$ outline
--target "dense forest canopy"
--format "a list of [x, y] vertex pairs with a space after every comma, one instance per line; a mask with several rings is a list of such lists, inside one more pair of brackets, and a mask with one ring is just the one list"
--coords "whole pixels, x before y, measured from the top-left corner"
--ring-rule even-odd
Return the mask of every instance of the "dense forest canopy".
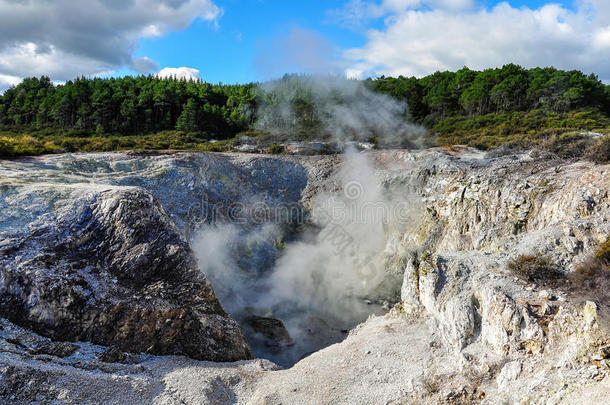
[[95, 79], [82, 78], [56, 86], [46, 77], [26, 79], [17, 86], [9, 89], [0, 98], [0, 124], [5, 128], [72, 130], [76, 133], [94, 133], [143, 134], [176, 129], [188, 132], [200, 132], [217, 136], [229, 136], [247, 127], [251, 122], [249, 117], [254, 97], [254, 85], [216, 85], [192, 81], [159, 79], [152, 76], [128, 77], [123, 78]]
[[369, 81], [376, 90], [390, 94], [394, 97], [408, 99], [411, 117], [416, 121], [423, 123], [434, 123], [450, 115], [479, 115], [517, 111], [524, 111], [542, 108], [548, 111], [560, 113], [578, 108], [589, 107], [598, 108], [606, 113], [610, 112], [610, 87], [605, 85], [593, 74], [587, 76], [579, 71], [564, 71], [553, 68], [536, 68], [528, 70], [514, 64], [510, 64], [498, 69], [489, 69], [482, 71], [474, 71], [465, 67], [455, 72], [438, 72], [420, 79], [399, 77], [395, 78], [381, 78]]
[[[28, 78], [0, 96], [0, 127], [6, 144], [8, 137], [27, 134], [54, 144], [65, 143], [62, 139], [95, 137], [102, 139], [113, 137], [113, 143], [99, 148], [123, 148], [139, 145], [138, 138], [166, 131], [189, 135], [187, 146], [211, 139], [230, 139], [245, 131], [282, 132], [289, 138], [291, 134], [306, 133], [312, 138], [325, 136], [321, 123], [329, 116], [329, 99], [338, 106], [366, 94], [360, 88], [406, 104], [400, 118], [426, 126], [440, 143], [462, 143], [485, 148], [495, 147], [509, 136], [518, 136], [521, 140], [535, 137], [545, 130], [555, 128], [586, 130], [610, 127], [610, 86], [604, 85], [594, 74], [586, 75], [579, 71], [564, 71], [553, 68], [525, 69], [512, 63], [501, 68], [474, 71], [465, 67], [455, 72], [438, 72], [422, 78], [408, 77], [382, 77], [360, 81], [346, 97], [341, 91], [327, 90], [322, 109], [319, 94], [310, 84], [311, 78], [307, 76], [287, 75], [273, 83], [259, 84], [228, 85], [170, 79], [161, 79], [151, 76], [112, 78], [82, 78], [55, 86], [48, 77]], [[180, 147], [180, 143], [161, 142], [159, 147]], [[380, 103], [367, 102], [357, 105], [374, 107]], [[127, 144], [122, 137], [129, 137]]]

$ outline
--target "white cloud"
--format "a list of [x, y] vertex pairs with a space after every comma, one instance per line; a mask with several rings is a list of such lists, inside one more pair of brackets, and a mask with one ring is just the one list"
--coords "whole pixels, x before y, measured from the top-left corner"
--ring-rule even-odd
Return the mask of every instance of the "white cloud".
[[21, 78], [14, 76], [0, 74], [0, 94], [1, 94], [11, 86], [15, 86], [21, 82]]
[[610, 26], [599, 29], [596, 33], [594, 37], [594, 42], [593, 42], [596, 47], [602, 49], [606, 48], [610, 48]]
[[131, 57], [140, 39], [146, 37], [159, 37], [169, 32], [185, 29], [196, 19], [215, 22], [223, 12], [210, 0], [91, 0], [85, 1], [63, 0], [0, 0], [0, 74], [15, 76], [47, 75], [56, 80], [68, 80], [80, 75], [93, 75], [116, 70], [125, 66], [131, 66], [150, 71], [158, 69], [150, 59]]
[[[610, 79], [610, 59], [606, 56], [610, 47], [610, 27], [607, 22], [610, 17], [610, 6], [603, 0], [593, 0], [579, 3], [581, 7], [572, 10], [553, 3], [534, 9], [525, 7], [515, 8], [504, 2], [489, 10], [468, 0], [421, 1], [413, 0], [387, 0], [381, 3], [366, 3], [375, 7], [383, 7], [379, 14], [385, 17], [384, 29], [367, 31], [367, 43], [363, 47], [346, 50], [344, 56], [348, 62], [347, 72], [351, 75], [367, 75], [374, 74], [423, 76], [438, 70], [454, 70], [466, 66], [477, 70], [513, 62], [528, 67], [552, 65], [564, 69], [578, 69], [599, 74], [602, 79]], [[356, 0], [351, 2], [367, 5], [362, 1]]]
[[439, 10], [447, 10], [454, 11], [470, 9], [475, 6], [475, 0], [384, 0], [380, 1], [360, 0], [349, 0], [341, 9], [330, 10], [329, 15], [331, 19], [343, 26], [358, 29], [362, 28], [364, 24], [368, 22], [389, 14], [400, 13], [409, 10], [414, 10], [424, 8]]
[[166, 67], [157, 73], [157, 77], [162, 78], [172, 78], [188, 80], [193, 80], [195, 81], [200, 80], [200, 71], [196, 69], [187, 67], [173, 68]]

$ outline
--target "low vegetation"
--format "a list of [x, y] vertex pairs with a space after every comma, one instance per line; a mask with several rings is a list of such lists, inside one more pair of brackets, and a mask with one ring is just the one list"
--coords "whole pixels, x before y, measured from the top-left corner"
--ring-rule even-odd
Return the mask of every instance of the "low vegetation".
[[573, 111], [559, 114], [553, 113], [547, 113], [542, 110], [534, 110], [527, 112], [516, 112], [500, 114], [492, 114], [474, 117], [461, 116], [444, 119], [432, 128], [438, 136], [438, 143], [442, 145], [449, 145], [462, 144], [485, 150], [493, 149], [503, 145], [509, 146], [530, 147], [543, 145], [550, 139], [567, 135], [578, 135], [584, 139], [592, 139], [591, 132], [604, 134], [610, 131], [610, 119], [604, 114], [598, 111], [589, 110], [583, 111]]
[[558, 271], [555, 265], [549, 257], [536, 253], [537, 254], [522, 255], [508, 263], [509, 270], [519, 278], [525, 281], [545, 284], [557, 281], [563, 277], [562, 273]]
[[598, 163], [605, 163], [610, 161], [610, 135], [599, 135], [595, 137], [589, 134], [580, 132], [566, 132], [560, 134], [556, 133], [542, 140], [537, 144], [541, 148], [551, 152], [560, 157], [567, 158], [579, 158], [583, 157], [591, 161]]
[[610, 236], [599, 248], [595, 253], [587, 258], [577, 267], [575, 272], [570, 275], [570, 281], [575, 289], [584, 293], [590, 293], [594, 292], [604, 294], [607, 298], [608, 290], [608, 286], [610, 279]]
[[[256, 84], [228, 85], [159, 78], [147, 76], [101, 79], [80, 78], [57, 86], [47, 77], [26, 79], [0, 96], [0, 157], [76, 151], [105, 151], [129, 149], [226, 150], [232, 141], [246, 135], [264, 141], [267, 146], [287, 141], [323, 140], [328, 136], [323, 124], [328, 111], [315, 107], [319, 100], [303, 76], [287, 75], [267, 87]], [[438, 72], [422, 78], [408, 77], [381, 77], [361, 82], [366, 88], [407, 103], [403, 119], [420, 124], [429, 130], [430, 136], [424, 143], [429, 146], [463, 144], [486, 150], [501, 147], [541, 147], [565, 158], [584, 157], [598, 163], [610, 162], [610, 86], [604, 85], [596, 76], [550, 68], [525, 69], [510, 63], [502, 68], [477, 71], [464, 68], [454, 72]], [[277, 112], [279, 108], [290, 113], [282, 118], [279, 132]], [[279, 97], [280, 92], [291, 95], [289, 101]], [[332, 102], [344, 103], [341, 93]]]
[[284, 147], [280, 145], [274, 144], [270, 146], [269, 151], [270, 154], [280, 154], [284, 152]]
[[584, 156], [588, 159], [596, 163], [606, 163], [610, 162], [610, 134], [607, 134], [596, 141], [589, 146], [585, 152]]
[[195, 136], [178, 131], [164, 131], [155, 134], [136, 136], [111, 135], [107, 136], [87, 136], [83, 137], [58, 135], [44, 135], [40, 134], [30, 135], [10, 133], [0, 136], [0, 157], [15, 157], [29, 155], [35, 155], [64, 152], [97, 152], [131, 150], [190, 150], [214, 152], [229, 150], [232, 139], [217, 141], [203, 140]]
[[605, 243], [603, 243], [597, 251], [595, 255], [595, 259], [601, 264], [607, 267], [610, 266], [610, 238], [609, 236]]
[[25, 155], [37, 155], [51, 153], [57, 153], [63, 149], [51, 141], [40, 140], [28, 135], [21, 135], [19, 136], [0, 136], [0, 157], [13, 157]]

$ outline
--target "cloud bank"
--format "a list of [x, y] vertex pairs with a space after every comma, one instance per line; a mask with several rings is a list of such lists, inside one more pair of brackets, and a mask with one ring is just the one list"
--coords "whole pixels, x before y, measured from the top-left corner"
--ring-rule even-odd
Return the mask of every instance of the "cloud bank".
[[69, 80], [81, 75], [103, 74], [127, 66], [141, 73], [148, 73], [158, 69], [158, 65], [148, 58], [132, 58], [133, 53], [141, 38], [159, 37], [169, 32], [185, 29], [195, 20], [216, 21], [223, 12], [210, 0], [92, 0], [84, 1], [62, 0], [0, 0], [0, 87], [7, 82], [6, 77], [17, 77], [47, 75], [56, 80]]
[[200, 80], [200, 71], [196, 69], [192, 68], [184, 67], [178, 68], [165, 68], [160, 71], [156, 76], [163, 79], [170, 78], [183, 79], [188, 81], [192, 80], [195, 81]]
[[466, 66], [475, 69], [481, 69], [498, 66], [508, 63], [517, 63], [526, 67], [553, 66], [564, 69], [578, 69], [599, 74], [602, 79], [610, 81], [610, 60], [607, 56], [610, 46], [610, 4], [605, 0], [586, 0], [574, 2], [574, 9], [551, 3], [538, 8], [514, 7], [507, 2], [488, 8], [473, 0], [385, 0], [381, 2], [352, 0], [342, 9], [331, 12], [330, 16], [343, 26], [356, 27], [366, 26], [373, 19], [384, 18], [382, 28], [366, 30], [366, 43], [361, 47], [346, 50], [343, 55], [346, 61], [346, 73], [351, 76], [386, 75], [422, 76], [438, 70], [454, 70]]

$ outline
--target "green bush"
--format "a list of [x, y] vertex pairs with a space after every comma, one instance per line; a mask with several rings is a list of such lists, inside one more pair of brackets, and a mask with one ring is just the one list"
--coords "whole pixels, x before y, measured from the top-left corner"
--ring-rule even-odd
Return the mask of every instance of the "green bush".
[[274, 144], [270, 146], [269, 151], [270, 154], [280, 154], [284, 152], [284, 147], [280, 145]]

